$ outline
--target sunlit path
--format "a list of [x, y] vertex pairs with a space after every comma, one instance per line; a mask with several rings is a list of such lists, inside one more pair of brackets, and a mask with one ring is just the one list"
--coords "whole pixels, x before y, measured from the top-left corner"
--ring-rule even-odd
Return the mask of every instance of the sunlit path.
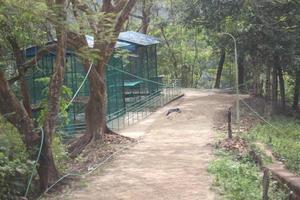
[[[232, 102], [233, 97], [229, 95], [216, 94], [209, 92], [188, 91], [184, 97], [176, 101], [154, 114], [149, 118], [122, 132], [128, 136], [143, 136], [141, 142], [129, 150], [118, 156], [101, 170], [98, 174], [87, 179], [87, 187], [80, 189], [69, 191], [61, 199], [97, 199], [101, 200], [120, 199], [147, 199], [151, 200], [166, 199], [184, 199], [188, 200], [195, 199], [204, 199], [208, 200], [217, 199], [211, 188], [212, 181], [207, 172], [208, 163], [213, 159], [213, 150], [212, 145], [213, 141], [212, 120], [215, 113], [218, 109], [224, 109], [224, 106]], [[174, 107], [182, 109], [182, 113], [178, 114], [172, 114], [168, 117], [164, 116], [167, 110]]]

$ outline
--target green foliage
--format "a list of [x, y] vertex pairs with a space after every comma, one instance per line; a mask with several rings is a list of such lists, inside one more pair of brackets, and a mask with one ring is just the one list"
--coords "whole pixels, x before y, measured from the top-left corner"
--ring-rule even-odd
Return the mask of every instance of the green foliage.
[[16, 197], [24, 195], [25, 189], [27, 185], [28, 176], [31, 173], [34, 162], [30, 159], [25, 146], [19, 134], [16, 129], [11, 126], [8, 122], [1, 120], [0, 123], [0, 199], [19, 199]]
[[55, 163], [59, 172], [64, 173], [64, 172], [67, 168], [67, 163], [69, 159], [68, 154], [68, 152], [65, 144], [63, 144], [61, 134], [56, 134], [53, 139], [52, 144], [52, 150]]
[[286, 167], [291, 170], [299, 174], [300, 174], [300, 153], [299, 155], [300, 149], [300, 132], [299, 134], [300, 126], [299, 121], [293, 119], [293, 120], [284, 117], [280, 117], [272, 120], [271, 122], [274, 126], [278, 128], [278, 130], [274, 130], [274, 129], [267, 125], [259, 125], [250, 132], [250, 135], [255, 139], [257, 139], [269, 145], [276, 156], [285, 163]]
[[[218, 152], [218, 158], [210, 164], [208, 171], [214, 175], [215, 181], [216, 186], [221, 189], [224, 199], [233, 200], [245, 200], [262, 199], [262, 177], [259, 170], [255, 165], [249, 158], [249, 155], [242, 158], [237, 159], [235, 155], [230, 154], [220, 151], [222, 152]], [[275, 183], [276, 182], [272, 182], [269, 194], [270, 194], [270, 199], [275, 200], [284, 199], [288, 199], [286, 194], [278, 189]]]
[[[170, 46], [165, 45], [158, 48], [158, 66], [159, 74], [164, 75], [167, 80], [177, 79], [181, 79], [183, 87], [202, 87], [207, 82], [206, 78], [212, 80], [214, 76], [214, 70], [217, 65], [217, 59], [214, 54], [213, 50], [207, 43], [205, 37], [205, 33], [196, 29], [190, 29], [176, 23], [169, 23], [168, 25], [164, 25], [165, 36]], [[164, 38], [161, 31], [159, 29], [155, 29], [150, 32], [151, 35], [155, 35], [159, 38]], [[175, 57], [177, 66], [175, 65], [173, 57]]]
[[[53, 156], [54, 156], [55, 163], [59, 171], [61, 172], [65, 171], [65, 170], [67, 166], [66, 164], [68, 159], [68, 155], [66, 147], [62, 142], [62, 137], [63, 133], [58, 131], [57, 132], [53, 138], [52, 143]], [[67, 124], [69, 119], [68, 117], [68, 113], [67, 109], [66, 109], [72, 96], [72, 90], [64, 85], [61, 89], [60, 111], [59, 116], [60, 121], [59, 125], [62, 127]], [[48, 98], [44, 98], [40, 103], [39, 107], [43, 108], [39, 114], [38, 119], [38, 123], [42, 126], [45, 120], [48, 110], [47, 111], [48, 105]], [[43, 96], [47, 97], [49, 88], [48, 86], [50, 81], [50, 78], [46, 77], [44, 77], [36, 80], [38, 83], [44, 86], [44, 89], [42, 90]]]
[[261, 195], [260, 181], [259, 172], [257, 168], [253, 164], [248, 162], [242, 163], [236, 160], [232, 160], [230, 157], [225, 155], [225, 157], [216, 160], [211, 164], [209, 168], [209, 172], [215, 176], [216, 185], [221, 187], [224, 193], [225, 199], [236, 200], [247, 200], [260, 199]]
[[[21, 47], [28, 45], [32, 45], [32, 43], [36, 43], [41, 44], [44, 42], [46, 42], [41, 39], [45, 39], [46, 34], [46, 30], [42, 28], [45, 22], [46, 16], [52, 14], [47, 8], [45, 0], [25, 0], [27, 1], [20, 0], [2, 0], [0, 6], [0, 33], [3, 39], [7, 37], [15, 38]], [[8, 49], [12, 48], [5, 40], [1, 41], [0, 39], [1, 44]]]
[[[63, 85], [61, 89], [60, 111], [60, 121], [59, 125], [63, 126], [63, 125], [67, 124], [68, 120], [68, 116], [67, 107], [71, 98], [72, 98], [72, 89], [67, 87], [68, 86]], [[46, 116], [48, 111], [47, 109], [48, 107], [48, 98], [44, 98], [39, 104], [39, 107], [42, 108], [38, 118], [38, 123], [41, 125], [43, 125]], [[48, 88], [48, 86], [50, 82], [50, 78], [46, 77], [44, 77], [36, 80], [39, 84], [43, 85], [44, 89], [42, 91], [42, 95], [46, 97], [48, 97], [49, 86]]]

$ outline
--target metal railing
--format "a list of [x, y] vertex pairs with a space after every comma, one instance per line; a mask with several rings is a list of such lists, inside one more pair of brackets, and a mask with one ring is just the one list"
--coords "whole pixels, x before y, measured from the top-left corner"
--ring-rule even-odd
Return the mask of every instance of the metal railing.
[[[122, 109], [119, 110], [106, 116], [107, 125], [111, 129], [115, 131], [126, 128], [126, 127], [130, 126], [147, 117], [157, 110], [158, 108], [162, 107], [183, 94], [181, 88], [176, 86], [176, 83], [171, 86], [164, 86], [160, 88], [160, 90], [153, 93], [133, 103], [128, 105]], [[82, 122], [83, 123], [71, 124], [63, 128], [63, 131], [68, 134], [66, 135], [75, 134], [86, 129], [86, 123]]]

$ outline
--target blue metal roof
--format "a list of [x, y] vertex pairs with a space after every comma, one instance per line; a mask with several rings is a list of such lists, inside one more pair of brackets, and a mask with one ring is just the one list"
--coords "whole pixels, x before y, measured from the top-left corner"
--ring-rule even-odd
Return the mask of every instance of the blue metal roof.
[[[126, 42], [118, 41], [117, 42], [115, 48], [118, 49], [125, 49], [130, 51], [134, 51], [136, 48], [134, 44]], [[41, 47], [36, 46], [33, 46], [26, 48], [26, 57], [34, 57], [36, 53], [39, 49]], [[93, 48], [94, 44], [94, 37], [92, 36], [86, 35], [86, 39], [89, 47], [92, 48]], [[45, 45], [48, 45], [52, 44], [57, 41], [51, 41], [53, 42], [49, 42]], [[55, 51], [51, 52], [49, 52], [50, 54], [55, 55]], [[72, 54], [72, 52], [68, 51], [67, 54]]]
[[[118, 40], [115, 46], [115, 48], [119, 48], [126, 49], [131, 51], [135, 50], [135, 48], [133, 44], [125, 42], [119, 41]], [[90, 48], [93, 48], [94, 46], [94, 37], [89, 35], [86, 35], [86, 39], [88, 44]]]
[[152, 36], [151, 36], [144, 34], [136, 32], [130, 31], [126, 32], [124, 32], [120, 33], [118, 40], [123, 42], [127, 42], [139, 45], [146, 46], [158, 44], [160, 43], [159, 39]]
[[[121, 49], [126, 49], [130, 51], [134, 51], [136, 49], [136, 45], [146, 46], [158, 44], [160, 43], [159, 39], [155, 38], [155, 37], [140, 33], [131, 31], [127, 31], [129, 32], [123, 32], [119, 34], [118, 40], [115, 47], [116, 49], [120, 48]], [[33, 46], [26, 49], [26, 56], [29, 57], [35, 56], [36, 51], [40, 48], [36, 46]], [[94, 37], [92, 36], [86, 35], [86, 39], [88, 44], [90, 48], [93, 48], [94, 44]], [[51, 44], [57, 41], [51, 41], [46, 44]], [[51, 54], [55, 55], [55, 51], [50, 53]], [[72, 52], [67, 52], [70, 53]]]
[[[26, 57], [34, 57], [38, 51], [40, 47], [36, 46], [31, 46], [27, 48], [26, 47], [26, 51], [25, 53]], [[55, 51], [49, 51], [49, 55], [55, 55]], [[53, 42], [49, 42], [45, 44], [46, 46], [49, 45], [54, 44], [52, 43], [57, 42], [55, 41]]]

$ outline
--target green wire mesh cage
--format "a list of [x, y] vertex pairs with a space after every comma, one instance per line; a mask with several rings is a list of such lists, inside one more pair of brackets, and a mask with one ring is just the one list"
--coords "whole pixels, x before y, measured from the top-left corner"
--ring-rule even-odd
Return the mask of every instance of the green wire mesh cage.
[[[137, 120], [140, 115], [144, 116], [144, 113], [148, 113], [154, 108], [162, 105], [177, 95], [181, 92], [174, 92], [174, 88], [164, 87], [160, 78], [157, 73], [157, 45], [159, 42], [155, 38], [138, 33], [132, 32], [121, 33], [116, 49], [122, 49], [128, 52], [130, 56], [120, 56], [116, 50], [106, 66], [105, 75], [106, 81], [107, 97], [106, 101], [107, 121], [112, 128], [116, 128], [115, 123], [118, 123], [117, 129], [121, 127], [120, 124], [125, 124], [125, 121], [131, 119], [133, 113], [138, 113]], [[75, 94], [82, 83], [83, 85], [71, 106], [68, 109], [68, 124], [64, 127], [64, 131], [70, 133], [74, 133], [85, 129], [85, 106], [89, 97], [89, 85], [88, 80], [83, 83], [85, 77], [87, 73], [84, 69], [79, 58], [72, 51], [67, 51], [66, 62], [67, 63], [64, 78], [64, 85], [68, 88]], [[40, 105], [47, 98], [47, 87], [49, 83], [49, 78], [52, 74], [55, 61], [55, 52], [50, 52], [39, 60], [38, 64], [28, 72], [27, 81], [30, 92], [34, 112], [37, 117], [41, 109]], [[38, 47], [32, 47], [25, 50], [28, 59], [35, 57]], [[93, 44], [92, 37], [87, 38], [89, 44]]]

